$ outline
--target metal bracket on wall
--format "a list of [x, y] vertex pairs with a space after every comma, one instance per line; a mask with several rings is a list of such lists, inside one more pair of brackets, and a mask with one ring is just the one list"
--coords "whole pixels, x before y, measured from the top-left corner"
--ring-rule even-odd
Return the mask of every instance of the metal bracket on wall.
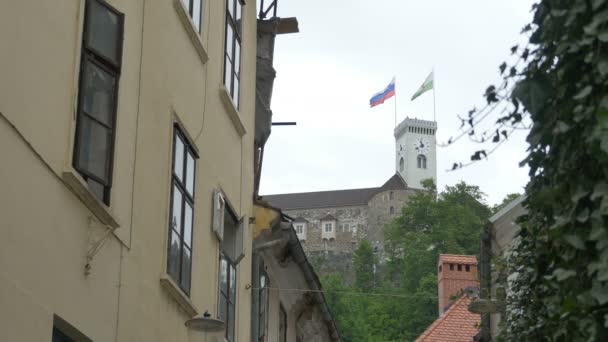
[[86, 278], [89, 275], [92, 267], [91, 263], [94, 257], [99, 251], [103, 246], [110, 236], [114, 230], [114, 229], [109, 226], [102, 223], [92, 216], [90, 216], [88, 220], [88, 241], [86, 257], [86, 261], [84, 269], [84, 274]]

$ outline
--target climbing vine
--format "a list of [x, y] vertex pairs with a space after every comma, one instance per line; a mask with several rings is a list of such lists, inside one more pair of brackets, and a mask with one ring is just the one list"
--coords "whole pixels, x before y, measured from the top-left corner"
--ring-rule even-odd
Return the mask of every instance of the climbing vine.
[[[502, 104], [503, 112], [490, 129], [478, 135], [475, 131], [485, 114], [473, 110], [463, 119], [464, 132], [483, 141], [487, 137], [495, 145], [505, 140], [512, 130], [528, 120], [528, 155], [522, 163], [529, 167], [530, 180], [526, 187], [527, 198], [524, 204], [529, 213], [520, 219], [519, 241], [507, 259], [507, 285], [506, 311], [501, 339], [508, 341], [608, 341], [608, 0], [542, 0], [533, 6], [533, 21], [522, 30], [530, 40], [524, 47], [514, 46], [511, 51], [517, 56], [515, 64], [503, 63], [499, 69], [504, 78], [501, 85], [489, 87], [485, 94], [489, 110]], [[474, 161], [487, 156], [492, 150], [476, 150], [470, 159]], [[463, 165], [456, 163], [454, 169]]]

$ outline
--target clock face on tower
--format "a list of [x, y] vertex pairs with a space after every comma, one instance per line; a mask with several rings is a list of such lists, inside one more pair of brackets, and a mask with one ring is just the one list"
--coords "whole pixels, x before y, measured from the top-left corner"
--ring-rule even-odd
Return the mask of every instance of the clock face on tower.
[[414, 143], [414, 149], [420, 154], [426, 155], [429, 151], [429, 144], [425, 138], [420, 137], [416, 139]]

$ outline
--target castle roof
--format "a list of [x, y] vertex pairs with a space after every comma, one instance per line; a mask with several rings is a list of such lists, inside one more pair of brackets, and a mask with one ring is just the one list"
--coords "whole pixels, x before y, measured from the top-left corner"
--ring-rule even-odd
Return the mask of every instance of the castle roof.
[[368, 201], [377, 193], [389, 190], [404, 190], [408, 188], [406, 183], [400, 175], [395, 174], [380, 187], [340, 190], [281, 194], [266, 195], [262, 198], [276, 207], [284, 209], [301, 209], [322, 208], [363, 205], [367, 205]]

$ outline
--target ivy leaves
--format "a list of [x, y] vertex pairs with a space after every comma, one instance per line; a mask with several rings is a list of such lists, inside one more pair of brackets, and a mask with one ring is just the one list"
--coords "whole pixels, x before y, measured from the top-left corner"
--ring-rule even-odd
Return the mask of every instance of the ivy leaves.
[[[532, 128], [528, 137], [529, 153], [524, 162], [530, 167], [530, 181], [526, 188], [527, 199], [525, 203], [528, 213], [521, 221], [520, 243], [514, 248], [508, 259], [507, 270], [514, 276], [510, 277], [503, 339], [511, 341], [601, 341], [608, 340], [608, 174], [608, 51], [608, 0], [575, 0], [569, 1], [541, 0], [534, 7], [534, 20], [521, 31], [530, 34], [530, 50], [514, 47], [510, 50], [529, 61], [509, 98], [522, 106], [497, 121], [501, 123], [517, 120], [514, 114], [531, 116]], [[505, 78], [509, 66], [503, 63], [498, 69]]]

